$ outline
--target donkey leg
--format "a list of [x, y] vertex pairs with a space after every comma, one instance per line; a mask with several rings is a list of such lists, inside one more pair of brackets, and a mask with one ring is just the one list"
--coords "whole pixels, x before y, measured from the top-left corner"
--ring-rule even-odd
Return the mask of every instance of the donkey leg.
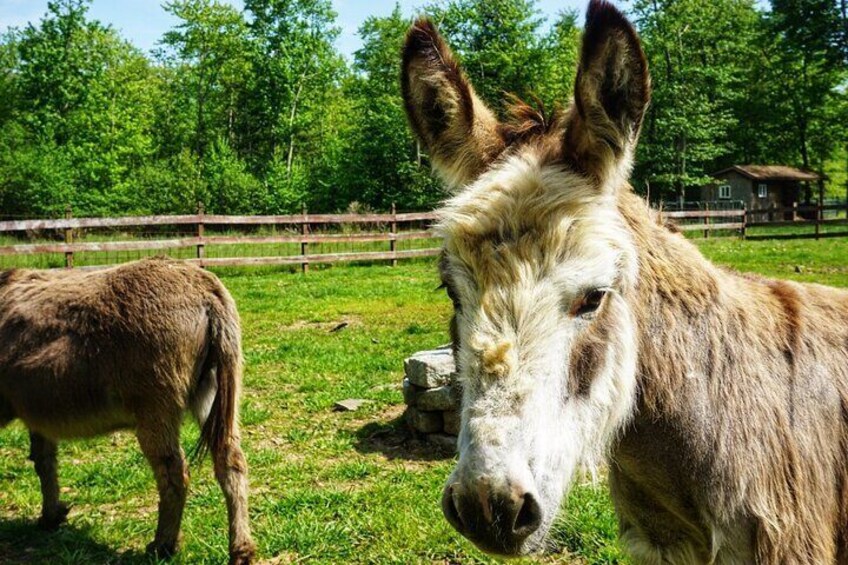
[[179, 547], [181, 522], [189, 481], [188, 469], [183, 452], [179, 443], [179, 419], [169, 425], [160, 420], [155, 425], [139, 426], [137, 435], [140, 447], [152, 468], [156, 479], [159, 496], [158, 515], [158, 522], [154, 541], [147, 546], [147, 552], [155, 555], [160, 558], [168, 558], [175, 554]]
[[29, 458], [33, 462], [40, 481], [42, 496], [42, 512], [38, 524], [40, 528], [47, 530], [54, 530], [65, 521], [69, 508], [59, 501], [58, 467], [57, 458], [57, 444], [37, 433], [31, 432], [30, 437], [31, 448]]
[[247, 464], [239, 444], [240, 440], [237, 428], [234, 435], [225, 442], [223, 447], [212, 452], [215, 474], [226, 500], [229, 523], [229, 537], [230, 565], [246, 565], [252, 562], [255, 552], [255, 544], [251, 537], [249, 523], [247, 497], [248, 490], [247, 473]]

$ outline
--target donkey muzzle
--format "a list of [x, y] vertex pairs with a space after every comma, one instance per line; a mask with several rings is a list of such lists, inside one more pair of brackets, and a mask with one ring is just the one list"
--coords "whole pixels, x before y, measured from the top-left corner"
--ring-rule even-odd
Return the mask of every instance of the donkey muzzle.
[[481, 479], [469, 488], [457, 483], [447, 485], [443, 492], [442, 509], [447, 520], [455, 529], [484, 551], [494, 554], [512, 556], [521, 554], [524, 543], [542, 524], [542, 511], [535, 495], [520, 488], [512, 487], [504, 491], [491, 489], [486, 479]]

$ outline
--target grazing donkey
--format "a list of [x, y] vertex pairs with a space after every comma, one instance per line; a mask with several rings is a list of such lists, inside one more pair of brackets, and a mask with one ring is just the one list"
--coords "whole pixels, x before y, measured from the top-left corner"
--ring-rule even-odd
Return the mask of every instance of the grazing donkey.
[[451, 330], [463, 389], [459, 461], [444, 490], [443, 511], [452, 525], [484, 550], [511, 556], [540, 550], [565, 492], [577, 472], [607, 455], [610, 486], [624, 546], [639, 563], [848, 563], [848, 293], [829, 288], [745, 276], [712, 266], [685, 238], [667, 229], [627, 184], [639, 130], [650, 98], [650, 77], [638, 37], [623, 15], [604, 0], [593, 0], [589, 6], [573, 102], [568, 111], [548, 119], [523, 105], [516, 106], [512, 122], [502, 124], [475, 94], [452, 54], [430, 22], [421, 19], [410, 29], [404, 50], [402, 88], [410, 123], [428, 150], [435, 168], [458, 192], [442, 209], [439, 231], [445, 240], [440, 272], [455, 309]]
[[165, 558], [176, 551], [188, 483], [188, 470], [180, 444], [180, 428], [184, 413], [190, 409], [201, 426], [200, 452], [211, 451], [215, 472], [225, 496], [229, 515], [231, 563], [249, 563], [255, 550], [248, 525], [246, 464], [239, 444], [238, 403], [242, 372], [239, 316], [231, 296], [215, 276], [189, 264], [160, 259], [150, 259], [95, 272], [10, 270], [0, 276], [0, 428], [19, 417], [30, 431], [31, 455], [42, 486], [43, 506], [39, 524], [46, 529], [57, 528], [69, 510], [60, 502], [57, 475], [57, 440], [102, 434], [121, 428], [134, 428], [142, 451], [154, 470], [159, 493], [159, 516], [155, 538], [147, 550]]

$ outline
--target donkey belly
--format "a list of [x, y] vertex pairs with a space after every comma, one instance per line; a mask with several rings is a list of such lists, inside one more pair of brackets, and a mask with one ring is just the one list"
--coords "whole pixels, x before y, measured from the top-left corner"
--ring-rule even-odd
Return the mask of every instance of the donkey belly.
[[63, 439], [94, 436], [134, 425], [134, 416], [125, 409], [115, 392], [98, 378], [74, 372], [57, 373], [40, 368], [32, 370], [17, 370], [0, 374], [0, 396], [4, 396], [14, 418], [20, 418], [29, 429], [52, 439]]

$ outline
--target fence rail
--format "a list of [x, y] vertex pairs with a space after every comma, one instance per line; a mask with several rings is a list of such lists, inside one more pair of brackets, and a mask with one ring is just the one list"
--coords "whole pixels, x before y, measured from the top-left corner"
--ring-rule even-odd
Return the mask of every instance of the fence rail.
[[[0, 245], [0, 256], [20, 256], [50, 254], [64, 254], [66, 268], [73, 267], [76, 253], [161, 251], [196, 248], [195, 256], [184, 259], [204, 266], [257, 265], [300, 265], [305, 272], [310, 264], [361, 261], [389, 261], [394, 265], [398, 260], [438, 255], [440, 249], [435, 245], [417, 249], [398, 249], [398, 242], [433, 240], [433, 235], [428, 225], [436, 220], [436, 214], [431, 212], [393, 213], [385, 214], [309, 214], [256, 216], [203, 214], [123, 217], [117, 218], [73, 218], [69, 211], [65, 218], [0, 221], [0, 235], [20, 233], [35, 234], [64, 234], [64, 241]], [[160, 229], [177, 226], [185, 231], [178, 237], [118, 241], [74, 242], [75, 232], [137, 228]], [[272, 244], [298, 244], [300, 253], [274, 256], [240, 256], [208, 257], [206, 251], [209, 246], [246, 246]], [[355, 250], [348, 252], [311, 253], [310, 244], [375, 244], [386, 243], [386, 250]], [[224, 228], [279, 227], [287, 231], [283, 234], [261, 235], [216, 235], [207, 233], [210, 227]], [[345, 232], [344, 228], [361, 229], [366, 227], [372, 230], [356, 233]], [[342, 230], [342, 233], [321, 233], [328, 229]]]
[[[83, 253], [103, 253], [148, 252], [195, 249], [184, 253], [182, 259], [205, 266], [258, 265], [300, 265], [305, 272], [313, 264], [364, 261], [390, 261], [394, 266], [399, 260], [438, 255], [439, 248], [429, 227], [438, 217], [432, 212], [396, 213], [386, 214], [307, 214], [260, 216], [198, 214], [109, 218], [73, 218], [69, 209], [65, 218], [0, 221], [0, 236], [25, 233], [31, 236], [51, 235], [43, 242], [0, 245], [0, 257], [55, 254], [64, 255], [64, 267], [75, 267], [75, 255]], [[711, 210], [661, 211], [662, 217], [684, 232], [702, 232], [703, 237], [732, 234], [749, 239], [787, 239], [841, 237], [848, 236], [848, 205], [822, 205], [781, 207], [753, 210]], [[130, 230], [130, 228], [146, 229], [155, 236], [117, 241], [79, 241], [80, 235], [101, 230]], [[255, 255], [257, 245], [289, 245], [298, 252], [289, 254]], [[208, 256], [207, 249], [211, 246], [232, 251], [234, 246], [244, 246], [250, 255]], [[260, 234], [240, 233], [220, 233], [222, 229], [262, 230], [270, 227], [283, 229], [283, 233]], [[418, 248], [399, 248], [400, 242], [417, 242]], [[165, 231], [169, 226], [181, 229], [177, 234]], [[831, 226], [845, 226], [845, 230], [824, 230]], [[350, 251], [338, 252], [341, 245], [351, 246]], [[812, 231], [800, 233], [794, 230], [812, 227]], [[837, 217], [825, 218], [825, 212], [834, 212]], [[752, 228], [774, 228], [751, 233]], [[326, 245], [327, 252], [319, 252], [322, 245]], [[216, 227], [219, 233], [209, 233]], [[107, 259], [102, 264], [115, 263]], [[838, 217], [844, 211], [847, 217]]]
[[[709, 237], [719, 231], [736, 231], [740, 237], [753, 240], [766, 239], [791, 239], [841, 237], [848, 236], [848, 204], [830, 204], [826, 205], [797, 205], [789, 207], [774, 207], [752, 210], [741, 209], [735, 210], [717, 210], [661, 211], [662, 216], [673, 223], [681, 231], [702, 231], [704, 237]], [[747, 230], [754, 228], [802, 228], [812, 227], [812, 232], [751, 233]], [[847, 226], [844, 231], [822, 231], [824, 226]], [[825, 218], [825, 212], [836, 212], [837, 218]], [[837, 217], [841, 212], [845, 212], [847, 217]], [[783, 218], [778, 220], [772, 218]]]

